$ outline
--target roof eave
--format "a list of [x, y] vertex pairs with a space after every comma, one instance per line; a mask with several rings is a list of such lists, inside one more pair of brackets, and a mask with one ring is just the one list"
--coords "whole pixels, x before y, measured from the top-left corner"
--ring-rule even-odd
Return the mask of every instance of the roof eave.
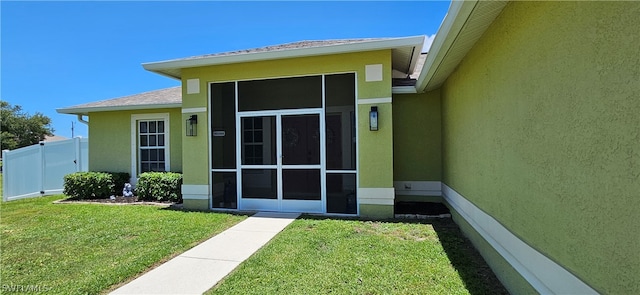
[[474, 0], [470, 1], [452, 1], [450, 7], [437, 32], [426, 59], [421, 73], [417, 80], [416, 85], [417, 91], [422, 92], [427, 91], [426, 87], [445, 57], [470, 14], [473, 10], [478, 1]]
[[[424, 42], [424, 36], [409, 37], [380, 40], [350, 44], [344, 44], [307, 48], [301, 48], [262, 52], [258, 52], [223, 56], [216, 56], [188, 59], [182, 59], [144, 63], [142, 65], [144, 69], [153, 72], [176, 79], [182, 78], [170, 73], [169, 70], [196, 67], [216, 65], [271, 60], [290, 58], [324, 55], [368, 51], [380, 50], [411, 46], [420, 48]], [[411, 67], [415, 67], [415, 61], [412, 61]], [[419, 55], [420, 50], [415, 50]]]
[[[486, 1], [470, 0], [468, 1], [452, 1], [450, 8], [441, 25], [435, 37], [426, 59], [421, 73], [417, 80], [416, 87], [417, 91], [422, 92], [433, 90], [441, 86], [444, 81], [484, 32], [489, 25], [494, 21], [496, 16], [500, 13], [508, 1]], [[465, 34], [467, 30], [473, 30], [473, 34]], [[479, 13], [473, 14], [478, 9]]]
[[425, 36], [422, 36], [422, 40], [420, 44], [414, 48], [407, 74], [410, 74], [414, 72], [418, 61], [422, 53], [422, 51], [425, 39]]
[[168, 104], [160, 104], [138, 105], [115, 106], [97, 107], [80, 107], [76, 108], [72, 107], [68, 108], [62, 108], [56, 109], [56, 113], [66, 114], [83, 115], [87, 115], [91, 112], [97, 112], [118, 111], [141, 110], [153, 109], [176, 108], [181, 108], [183, 104], [179, 103], [172, 103]]

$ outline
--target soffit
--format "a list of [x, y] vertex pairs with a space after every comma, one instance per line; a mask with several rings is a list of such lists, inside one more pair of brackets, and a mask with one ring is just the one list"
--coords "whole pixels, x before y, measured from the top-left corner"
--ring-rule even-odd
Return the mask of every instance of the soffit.
[[420, 49], [417, 50], [417, 57], [415, 53], [416, 51], [416, 46], [407, 46], [398, 48], [392, 50], [392, 67], [393, 69], [409, 75], [412, 74], [414, 68], [417, 60], [420, 54]]
[[454, 1], [434, 40], [434, 44], [425, 63], [425, 67], [418, 79], [417, 88], [418, 92], [429, 91], [435, 89], [441, 86], [475, 44], [479, 40], [486, 30], [500, 13], [508, 1], [470, 1], [458, 2]]

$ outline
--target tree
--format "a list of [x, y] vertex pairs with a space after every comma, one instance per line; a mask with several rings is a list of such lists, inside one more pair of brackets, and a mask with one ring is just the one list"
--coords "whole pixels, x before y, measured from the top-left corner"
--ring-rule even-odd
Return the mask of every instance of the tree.
[[36, 144], [41, 141], [47, 136], [53, 135], [54, 130], [50, 125], [52, 120], [41, 113], [37, 112], [32, 116], [22, 111], [21, 106], [13, 106], [5, 101], [0, 101], [1, 113], [0, 113], [1, 149], [14, 149], [31, 145]]

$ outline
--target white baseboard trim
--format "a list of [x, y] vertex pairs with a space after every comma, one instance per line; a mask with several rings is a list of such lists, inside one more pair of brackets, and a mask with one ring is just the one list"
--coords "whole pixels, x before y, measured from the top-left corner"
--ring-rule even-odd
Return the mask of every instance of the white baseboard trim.
[[395, 195], [393, 188], [358, 188], [358, 192], [357, 192], [359, 204], [372, 205], [394, 205], [394, 201]]
[[183, 197], [182, 195], [183, 200], [208, 200], [209, 198], [209, 185], [184, 185], [183, 183], [181, 190]]
[[458, 213], [526, 280], [541, 294], [599, 294], [568, 271], [536, 250], [525, 243], [494, 219], [447, 185], [443, 183], [442, 187], [443, 197], [453, 208]]
[[395, 195], [415, 196], [442, 196], [442, 191], [441, 189], [442, 185], [440, 181], [394, 181]]

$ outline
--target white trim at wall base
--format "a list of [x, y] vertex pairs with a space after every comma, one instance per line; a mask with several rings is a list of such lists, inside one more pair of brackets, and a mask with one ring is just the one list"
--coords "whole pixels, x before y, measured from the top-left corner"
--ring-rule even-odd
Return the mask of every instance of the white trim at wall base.
[[209, 198], [209, 185], [184, 185], [183, 183], [181, 190], [183, 196], [183, 200], [208, 200]]
[[388, 103], [392, 103], [392, 97], [388, 97], [384, 98], [374, 98], [358, 99], [357, 102], [358, 105], [365, 104], [375, 104]]
[[441, 185], [442, 187], [441, 181], [394, 181], [395, 195], [413, 196], [442, 196]]
[[599, 294], [579, 279], [562, 267], [525, 243], [489, 215], [484, 212], [455, 191], [443, 183], [442, 188], [443, 197], [450, 206], [468, 223], [473, 227], [475, 231], [495, 249], [511, 266], [541, 294]]
[[393, 188], [358, 188], [358, 192], [357, 192], [359, 204], [372, 205], [394, 205], [394, 201], [395, 195]]

